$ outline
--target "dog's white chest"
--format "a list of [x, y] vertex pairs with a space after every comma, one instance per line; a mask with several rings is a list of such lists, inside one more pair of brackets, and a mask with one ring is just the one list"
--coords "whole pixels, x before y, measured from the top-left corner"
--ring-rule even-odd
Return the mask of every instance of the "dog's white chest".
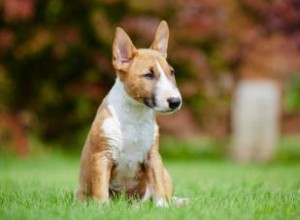
[[124, 100], [124, 96], [119, 99], [118, 95], [113, 90], [108, 99], [108, 107], [112, 116], [104, 121], [102, 128], [114, 160], [115, 166], [115, 174], [111, 180], [110, 185], [111, 188], [119, 191], [134, 188], [137, 183], [135, 178], [138, 166], [145, 161], [150, 150], [153, 144], [158, 131], [158, 128], [151, 111], [146, 108], [131, 107], [124, 105], [122, 107], [122, 100]]
[[117, 118], [107, 120], [112, 120], [116, 123], [113, 129], [107, 129], [107, 131], [115, 131], [110, 133], [110, 146], [116, 168], [115, 169], [115, 174], [111, 180], [110, 184], [110, 188], [118, 191], [122, 191], [134, 188], [138, 183], [136, 180], [136, 173], [139, 165], [143, 163], [147, 157], [147, 155], [153, 144], [156, 130], [156, 125], [153, 121], [149, 120], [143, 120], [136, 123], [126, 123], [122, 124]]
[[133, 162], [140, 163], [145, 159], [150, 148], [151, 148], [154, 137], [154, 124], [150, 122], [140, 122], [142, 123], [134, 124], [121, 125], [123, 143], [120, 149], [120, 151], [117, 157], [118, 162], [121, 163], [126, 163], [126, 160], [129, 164]]
[[145, 157], [152, 145], [157, 131], [157, 126], [153, 118], [145, 118], [135, 121], [129, 119], [127, 120], [120, 119], [115, 110], [110, 106], [109, 108], [112, 113], [112, 117], [106, 119], [104, 122], [102, 127], [110, 149], [112, 151], [114, 159], [121, 162], [121, 160], [136, 161], [141, 162]]

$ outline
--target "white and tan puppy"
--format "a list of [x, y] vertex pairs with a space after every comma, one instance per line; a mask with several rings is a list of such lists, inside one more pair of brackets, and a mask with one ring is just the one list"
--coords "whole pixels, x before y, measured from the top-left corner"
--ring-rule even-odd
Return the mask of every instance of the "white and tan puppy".
[[80, 184], [76, 194], [77, 198], [81, 200], [91, 197], [102, 202], [107, 202], [111, 196], [123, 193], [130, 196], [140, 197], [141, 201], [145, 201], [151, 196], [157, 206], [168, 206], [172, 196], [172, 185], [170, 177], [163, 164], [159, 151], [159, 131], [155, 118], [155, 113], [171, 113], [179, 109], [182, 102], [180, 93], [176, 85], [174, 71], [166, 60], [169, 35], [169, 30], [166, 22], [162, 21], [157, 30], [154, 41], [150, 49], [136, 49], [129, 37], [122, 28], [117, 28], [113, 46], [113, 65], [117, 74], [116, 82], [99, 108], [87, 138], [82, 154], [80, 176]]

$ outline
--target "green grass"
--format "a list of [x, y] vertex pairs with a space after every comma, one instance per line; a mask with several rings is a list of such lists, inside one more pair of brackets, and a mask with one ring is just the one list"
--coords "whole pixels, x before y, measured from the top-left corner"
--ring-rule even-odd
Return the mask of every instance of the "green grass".
[[300, 219], [300, 164], [296, 163], [285, 164], [279, 163], [274, 163], [270, 165], [239, 165], [226, 161], [195, 160], [191, 161], [166, 161], [166, 166], [172, 175], [175, 188], [175, 195], [188, 197], [192, 200], [190, 205], [184, 207], [156, 208], [149, 202], [137, 208], [136, 201], [129, 201], [124, 198], [112, 201], [109, 205], [101, 205], [96, 202], [80, 203], [74, 201], [73, 193], [77, 185], [77, 178], [79, 159], [70, 158], [56, 154], [42, 155], [31, 158], [20, 160], [9, 157], [0, 157], [0, 219], [113, 219], [224, 219]]

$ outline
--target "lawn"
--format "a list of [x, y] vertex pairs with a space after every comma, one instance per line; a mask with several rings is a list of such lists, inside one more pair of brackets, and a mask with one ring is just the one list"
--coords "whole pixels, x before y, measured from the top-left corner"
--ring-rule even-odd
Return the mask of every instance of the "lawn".
[[300, 163], [275, 163], [267, 165], [238, 165], [225, 160], [213, 160], [203, 159], [189, 161], [185, 160], [169, 160], [164, 163], [170, 172], [175, 186], [175, 195], [188, 197], [192, 200], [190, 205], [183, 207], [157, 208], [150, 202], [145, 204], [138, 208], [135, 201], [127, 201], [124, 197], [113, 201], [108, 205], [101, 205], [96, 202], [80, 203], [74, 201], [73, 193], [77, 185], [77, 177], [79, 162], [79, 158], [69, 157], [56, 154], [44, 154], [21, 160], [10, 157], [0, 157], [0, 219], [98, 219], [169, 219], [295, 219], [300, 219]]

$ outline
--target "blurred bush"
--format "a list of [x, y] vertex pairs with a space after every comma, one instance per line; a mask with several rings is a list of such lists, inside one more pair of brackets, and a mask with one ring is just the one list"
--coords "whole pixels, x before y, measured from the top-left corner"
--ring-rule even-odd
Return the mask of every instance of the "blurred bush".
[[286, 91], [286, 101], [285, 105], [286, 107], [286, 111], [289, 113], [296, 113], [300, 112], [300, 74], [293, 74], [295, 75], [291, 75], [287, 80], [288, 81], [287, 86], [288, 84]]
[[113, 0], [75, 0], [71, 2], [64, 0], [2, 0], [0, 6], [2, 15], [0, 19], [0, 112], [15, 116], [21, 124], [27, 126], [30, 130], [48, 140], [72, 141], [78, 139], [80, 132], [88, 127], [100, 102], [113, 83], [115, 75], [111, 65], [111, 46], [116, 26], [123, 26], [138, 47], [148, 47], [151, 43], [156, 27], [161, 19], [165, 19], [169, 24], [171, 32], [169, 55], [170, 62], [175, 68], [179, 86], [183, 94], [185, 102], [184, 110], [176, 116], [188, 115], [192, 119], [187, 122], [202, 131], [217, 135], [226, 133], [228, 129], [228, 118], [231, 93], [236, 80], [242, 77], [253, 78], [270, 78], [280, 81], [289, 73], [299, 73], [300, 25], [300, 2], [296, 0], [272, 0], [268, 1], [252, 0], [190, 0], [186, 1], [178, 0], [127, 1]]

